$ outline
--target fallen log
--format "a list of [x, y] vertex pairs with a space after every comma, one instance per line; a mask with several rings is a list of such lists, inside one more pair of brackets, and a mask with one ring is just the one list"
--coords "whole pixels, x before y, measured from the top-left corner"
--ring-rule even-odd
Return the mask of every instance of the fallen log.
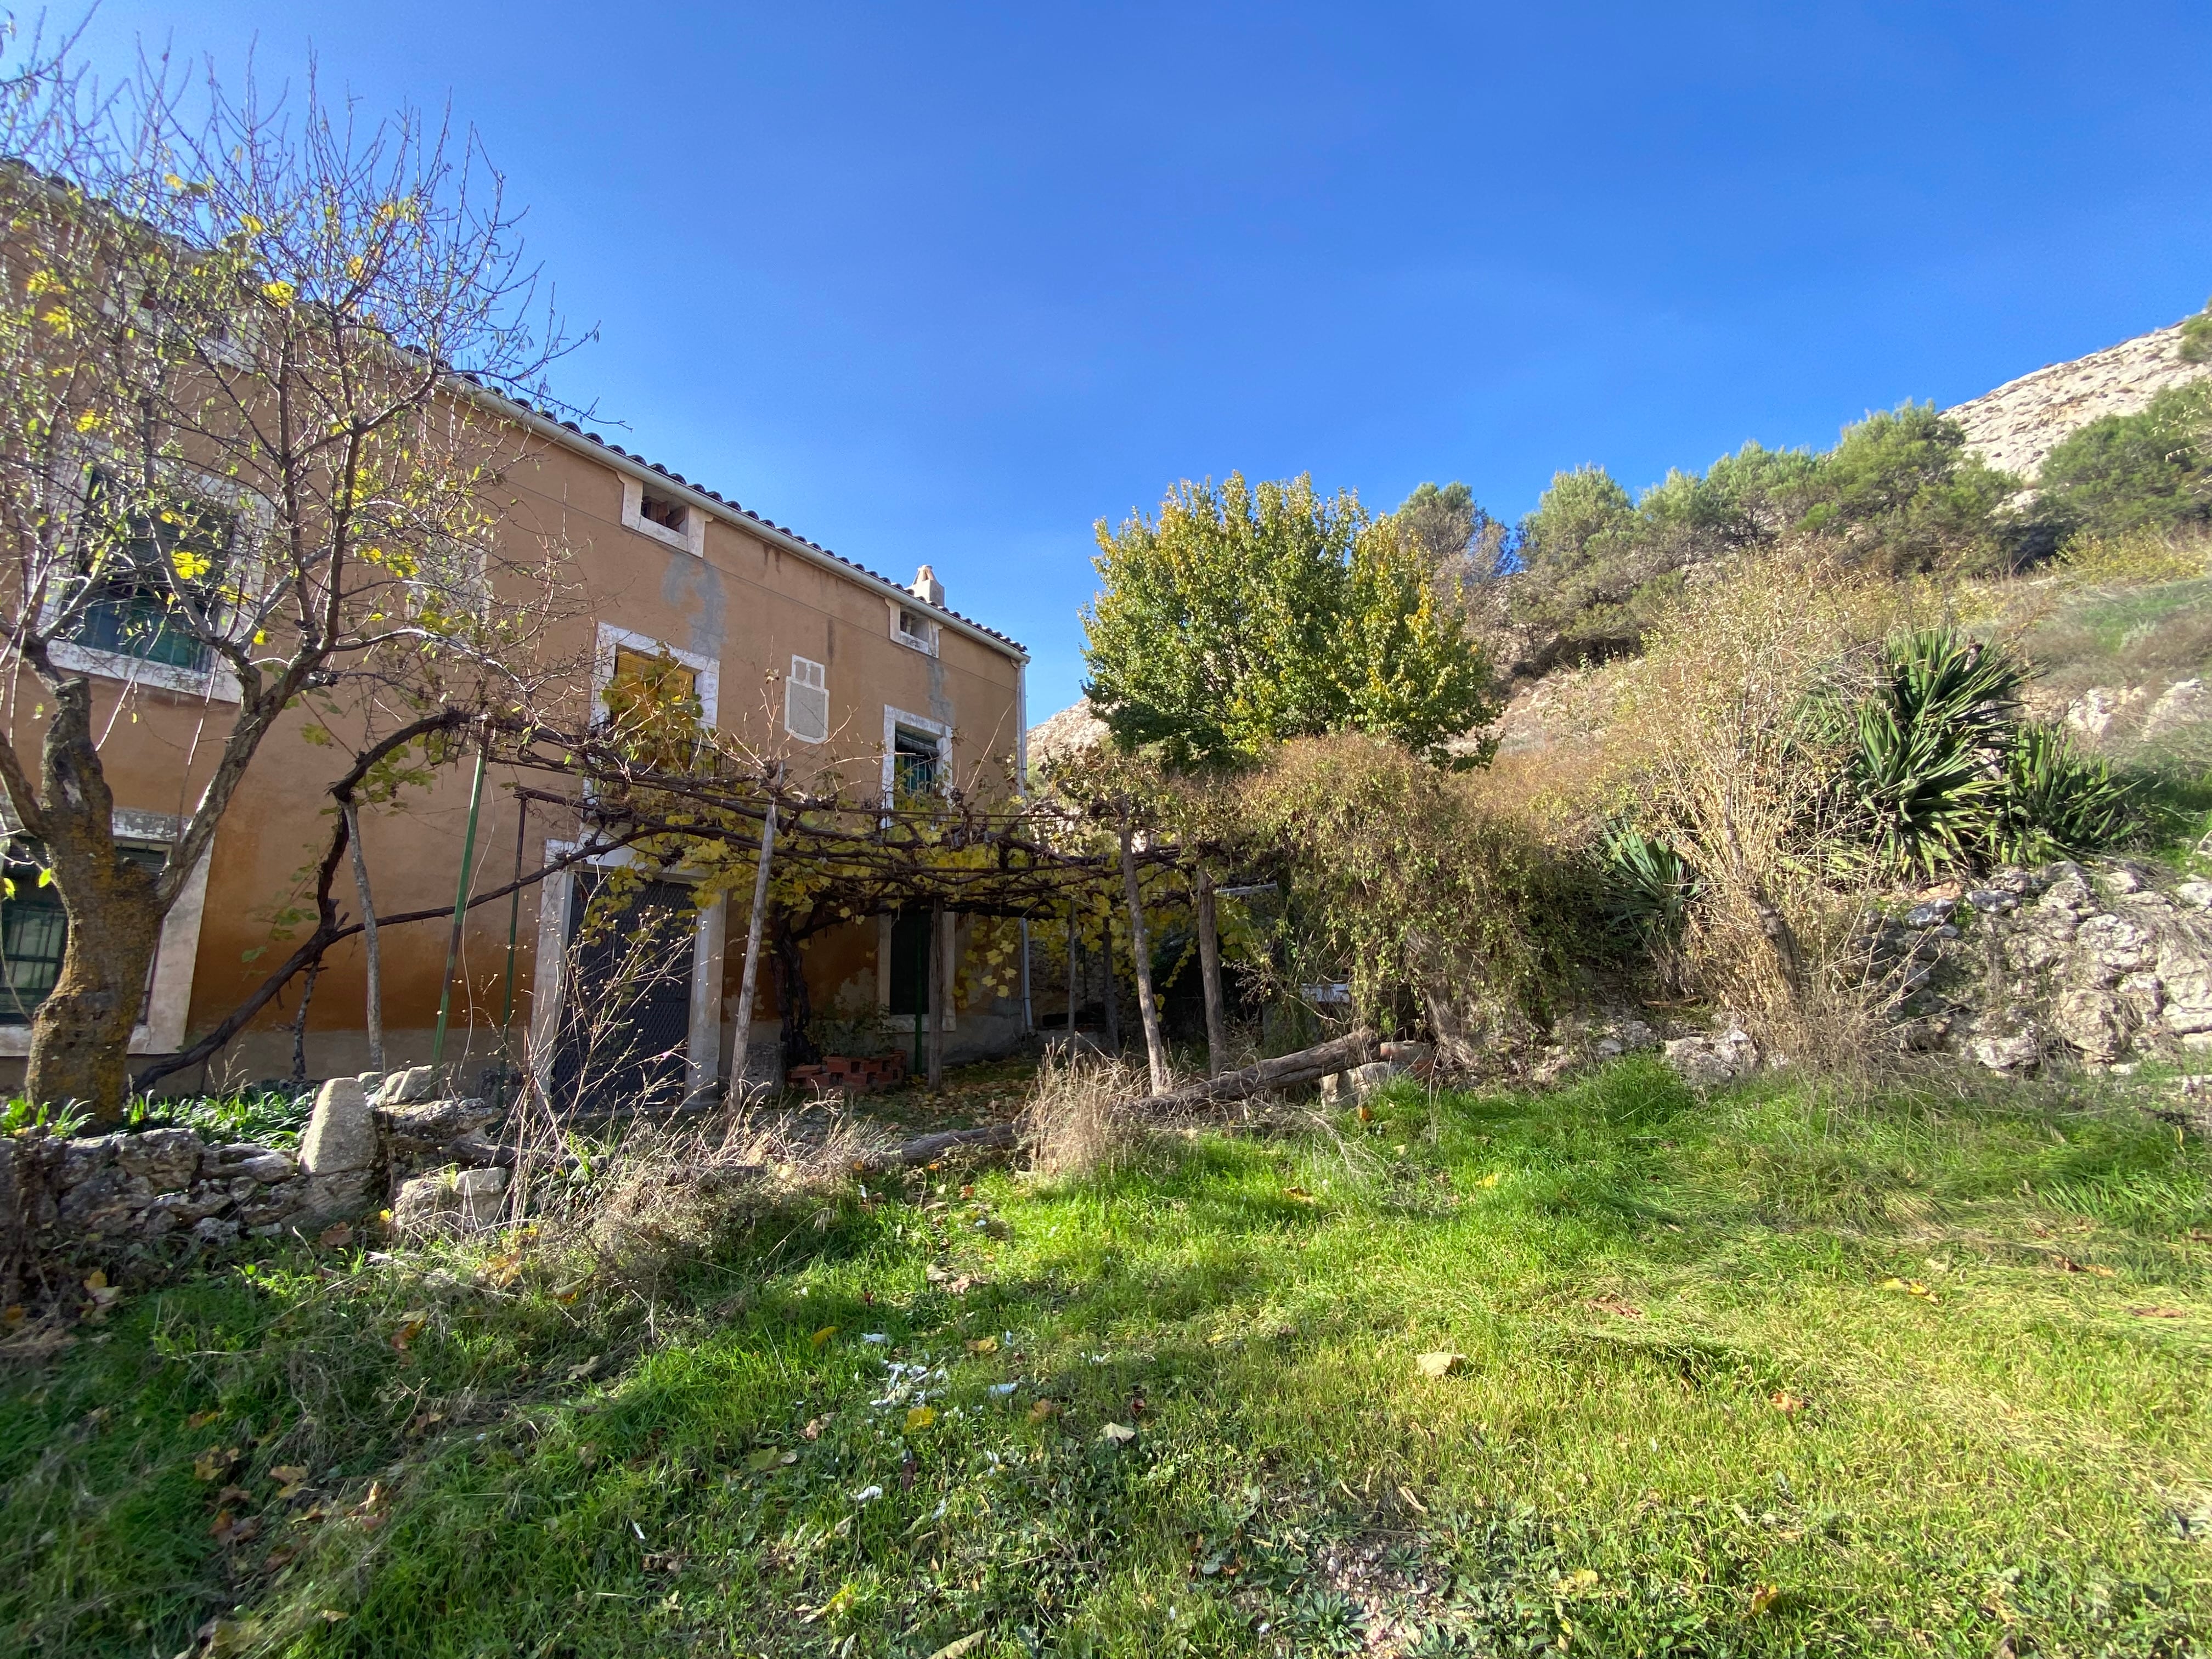
[[1205, 1105], [1241, 1100], [1278, 1088], [1313, 1082], [1328, 1074], [1361, 1065], [1375, 1058], [1379, 1039], [1372, 1029], [1362, 1028], [1332, 1041], [1287, 1054], [1263, 1060], [1252, 1066], [1173, 1091], [1152, 1095], [1131, 1103], [1130, 1111], [1149, 1115], [1167, 1115]]
[[917, 1137], [896, 1147], [854, 1160], [856, 1172], [881, 1173], [893, 1170], [926, 1164], [950, 1152], [963, 1149], [988, 1150], [1012, 1146], [1017, 1138], [1016, 1126], [1010, 1122], [974, 1128], [935, 1132]]

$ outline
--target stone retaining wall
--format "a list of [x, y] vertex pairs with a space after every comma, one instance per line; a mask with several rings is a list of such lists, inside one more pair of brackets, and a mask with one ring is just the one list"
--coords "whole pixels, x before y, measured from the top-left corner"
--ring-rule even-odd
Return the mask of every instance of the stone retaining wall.
[[[72, 1278], [84, 1270], [161, 1267], [249, 1238], [307, 1236], [395, 1203], [412, 1183], [423, 1186], [408, 1208], [437, 1211], [436, 1191], [461, 1183], [469, 1188], [464, 1214], [474, 1220], [505, 1188], [504, 1152], [482, 1133], [497, 1114], [477, 1101], [440, 1098], [441, 1074], [423, 1066], [380, 1079], [338, 1078], [323, 1085], [297, 1154], [252, 1143], [215, 1144], [190, 1128], [171, 1127], [64, 1139], [34, 1129], [0, 1138], [0, 1304], [14, 1304], [45, 1277]], [[457, 1170], [465, 1165], [476, 1171], [467, 1182], [423, 1170]]]

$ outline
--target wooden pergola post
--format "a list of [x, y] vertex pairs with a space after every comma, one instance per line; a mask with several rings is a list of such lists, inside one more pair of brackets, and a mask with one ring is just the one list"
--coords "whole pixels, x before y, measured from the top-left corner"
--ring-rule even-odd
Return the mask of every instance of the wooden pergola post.
[[952, 956], [951, 933], [942, 898], [932, 902], [930, 915], [927, 1011], [926, 1016], [928, 1026], [927, 1084], [934, 1091], [943, 1082], [945, 1027], [952, 1000], [951, 983]]
[[1131, 927], [1131, 945], [1141, 1022], [1154, 1093], [1168, 1092], [1172, 1081], [1152, 990], [1148, 939], [1134, 856], [1132, 826], [1126, 807], [1120, 820], [1121, 858]]
[[1207, 1036], [1209, 1075], [1218, 1076], [1228, 1069], [1230, 1058], [1220, 965], [1214, 889], [1211, 872], [1201, 864], [1194, 873], [1194, 898]]

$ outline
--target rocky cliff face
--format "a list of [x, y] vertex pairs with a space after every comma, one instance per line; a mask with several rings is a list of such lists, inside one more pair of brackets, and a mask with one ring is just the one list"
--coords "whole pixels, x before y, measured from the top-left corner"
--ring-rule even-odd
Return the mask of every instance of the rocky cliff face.
[[1968, 443], [1994, 465], [2032, 479], [2052, 449], [2079, 428], [2103, 416], [2137, 414], [2161, 390], [2212, 373], [2212, 364], [2185, 362], [2179, 354], [2182, 331], [2179, 325], [2148, 333], [2077, 359], [2045, 367], [1946, 411], [1966, 428]]

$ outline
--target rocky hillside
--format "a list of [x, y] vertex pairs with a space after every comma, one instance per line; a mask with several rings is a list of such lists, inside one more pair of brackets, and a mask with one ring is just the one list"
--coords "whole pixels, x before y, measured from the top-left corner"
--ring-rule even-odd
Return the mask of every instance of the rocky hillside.
[[2103, 416], [2138, 414], [2158, 392], [2212, 372], [2212, 363], [2186, 362], [2179, 355], [2183, 329], [2178, 325], [2139, 336], [2077, 359], [2042, 368], [1946, 411], [1965, 427], [1969, 444], [1996, 466], [2032, 478], [2053, 448], [2077, 428]]

